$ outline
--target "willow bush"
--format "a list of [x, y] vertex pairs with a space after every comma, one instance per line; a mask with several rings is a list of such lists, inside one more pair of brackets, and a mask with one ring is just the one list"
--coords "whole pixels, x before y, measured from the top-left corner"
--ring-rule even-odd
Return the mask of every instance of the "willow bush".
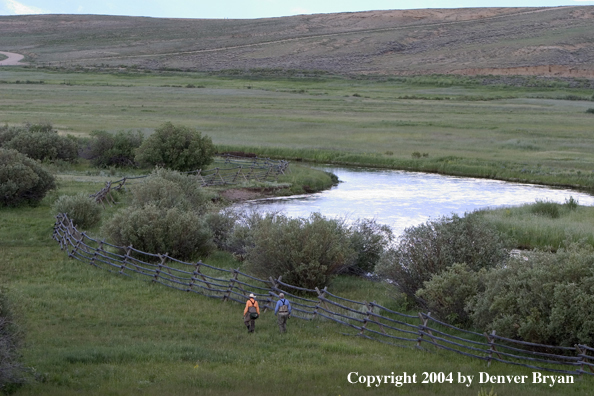
[[342, 220], [336, 219], [328, 219], [317, 213], [313, 213], [307, 218], [292, 218], [279, 214], [270, 214], [263, 216], [254, 228], [251, 236], [253, 245], [247, 248], [247, 259], [250, 270], [257, 275], [263, 278], [282, 276], [284, 282], [297, 286], [306, 288], [323, 287], [331, 281], [332, 277], [352, 265], [356, 257], [356, 253], [351, 245], [347, 228]]
[[409, 297], [416, 300], [423, 305], [423, 300], [419, 300], [416, 296], [417, 291], [434, 276], [441, 273], [456, 263], [464, 263], [473, 271], [477, 271], [483, 268], [491, 268], [505, 261], [509, 255], [509, 241], [489, 223], [475, 213], [471, 213], [462, 218], [455, 214], [450, 217], [445, 216], [405, 230], [398, 243], [394, 248], [388, 249], [381, 259], [376, 269], [378, 274], [392, 281], [395, 286]]
[[139, 131], [120, 131], [114, 134], [104, 131], [92, 131], [89, 146], [89, 155], [92, 164], [98, 167], [111, 167], [109, 166], [121, 167], [136, 166], [135, 155], [136, 149], [140, 147], [143, 141], [143, 134]]
[[215, 148], [210, 137], [202, 135], [198, 130], [184, 126], [176, 126], [169, 122], [156, 129], [154, 133], [147, 138], [137, 150], [135, 158], [137, 162], [154, 166], [158, 166], [181, 171], [189, 171], [198, 169], [211, 163], [215, 152]]
[[0, 207], [5, 206], [16, 206], [22, 204], [27, 204], [34, 205], [40, 202], [48, 192], [56, 187], [54, 177], [48, 172], [41, 167], [39, 163], [31, 159], [25, 155], [15, 150], [0, 149]]
[[2, 148], [13, 149], [25, 154], [30, 158], [44, 161], [53, 161], [60, 160], [70, 162], [75, 161], [78, 157], [78, 143], [74, 138], [61, 136], [52, 128], [51, 124], [34, 124], [19, 128], [11, 128], [5, 127], [1, 133]]
[[101, 208], [92, 197], [91, 199], [88, 194], [82, 193], [75, 195], [62, 195], [55, 201], [52, 207], [54, 214], [67, 214], [68, 218], [80, 229], [87, 229], [97, 224], [101, 219]]
[[131, 207], [120, 210], [102, 228], [102, 233], [114, 244], [118, 246], [127, 246], [131, 245], [138, 250], [155, 254], [163, 254], [167, 253], [172, 257], [184, 260], [208, 256], [214, 249], [211, 232], [204, 220], [203, 216], [196, 212], [183, 210], [177, 207], [167, 208], [162, 208], [150, 203], [142, 207]]
[[506, 265], [492, 270], [487, 273], [484, 280], [485, 289], [469, 301], [467, 308], [475, 327], [487, 330], [495, 330], [503, 336], [542, 344], [572, 346], [577, 343], [585, 343], [591, 345], [594, 341], [594, 248], [588, 245], [574, 243], [554, 253], [541, 250], [534, 250], [512, 258]]
[[177, 207], [184, 210], [196, 211], [200, 213], [205, 213], [209, 208], [212, 198], [201, 186], [200, 182], [195, 176], [184, 174], [176, 171], [160, 168], [156, 168], [151, 175], [132, 189], [132, 206], [141, 207], [147, 204], [153, 204], [158, 207], [165, 208]]

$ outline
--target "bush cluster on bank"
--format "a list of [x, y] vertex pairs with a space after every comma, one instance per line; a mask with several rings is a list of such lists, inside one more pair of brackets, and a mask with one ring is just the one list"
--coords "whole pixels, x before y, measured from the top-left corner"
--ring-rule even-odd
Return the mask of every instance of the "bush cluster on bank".
[[[587, 243], [568, 241], [554, 252], [547, 248], [540, 248], [510, 255], [510, 239], [495, 229], [494, 225], [479, 212], [460, 217], [456, 216], [446, 217], [407, 229], [396, 247], [387, 251], [377, 268], [378, 273], [390, 280], [395, 287], [419, 305], [441, 319], [455, 325], [485, 331], [496, 330], [499, 335], [536, 343], [571, 346], [577, 343], [591, 344], [594, 340], [594, 296], [594, 247]], [[523, 210], [535, 216], [543, 216], [550, 219], [558, 219], [560, 209], [576, 211], [574, 200], [562, 205], [539, 201]]]

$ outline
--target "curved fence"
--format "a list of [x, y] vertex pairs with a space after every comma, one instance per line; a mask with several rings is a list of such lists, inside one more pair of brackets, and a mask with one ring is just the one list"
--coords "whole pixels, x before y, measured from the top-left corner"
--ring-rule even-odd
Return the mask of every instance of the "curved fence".
[[257, 296], [264, 314], [267, 310], [273, 310], [280, 291], [290, 298], [293, 308], [293, 317], [305, 320], [325, 320], [334, 322], [349, 328], [351, 332], [342, 334], [370, 339], [393, 345], [407, 347], [433, 347], [447, 350], [485, 361], [489, 365], [493, 362], [524, 366], [533, 369], [573, 375], [594, 375], [594, 349], [586, 345], [576, 345], [572, 347], [553, 346], [520, 341], [498, 336], [495, 331], [488, 333], [479, 333], [458, 328], [433, 318], [430, 313], [406, 314], [391, 310], [374, 302], [356, 301], [333, 294], [326, 289], [307, 289], [284, 283], [281, 278], [260, 279], [235, 269], [231, 270], [214, 267], [200, 261], [193, 263], [178, 260], [166, 254], [155, 254], [139, 251], [130, 246], [116, 246], [90, 237], [77, 229], [66, 215], [57, 215], [52, 236], [68, 254], [72, 258], [119, 275], [140, 278], [182, 291], [200, 294], [212, 298], [244, 304], [251, 292]]
[[[288, 170], [289, 162], [285, 160], [273, 160], [265, 158], [255, 157], [240, 157], [228, 155], [222, 155], [215, 160], [215, 164], [221, 165], [214, 168], [204, 170], [201, 169], [184, 173], [195, 176], [198, 182], [203, 186], [230, 185], [253, 181], [260, 182], [272, 180], [276, 180], [280, 175], [284, 175]], [[106, 183], [105, 187], [93, 195], [89, 195], [99, 203], [115, 204], [115, 200], [111, 194], [112, 191], [122, 189], [127, 182], [131, 180], [146, 178], [149, 175], [141, 175], [143, 176], [125, 177], [116, 181]]]

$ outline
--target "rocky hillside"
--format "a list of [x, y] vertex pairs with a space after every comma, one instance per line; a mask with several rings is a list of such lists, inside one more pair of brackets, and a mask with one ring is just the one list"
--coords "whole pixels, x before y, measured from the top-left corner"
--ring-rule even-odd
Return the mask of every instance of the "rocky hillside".
[[374, 74], [393, 75], [430, 73], [532, 75], [594, 78], [594, 6], [545, 8], [495, 8], [400, 10], [308, 15], [278, 18], [243, 20], [170, 19], [110, 16], [48, 15], [0, 17], [0, 51], [23, 53], [33, 65], [136, 66], [151, 69], [173, 68], [206, 71], [263, 68], [315, 70], [346, 74]]

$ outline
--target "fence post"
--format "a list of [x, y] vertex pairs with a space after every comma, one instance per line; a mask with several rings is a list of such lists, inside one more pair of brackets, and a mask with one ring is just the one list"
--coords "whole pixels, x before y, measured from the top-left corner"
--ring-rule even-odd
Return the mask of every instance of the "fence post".
[[[588, 357], [586, 348], [581, 348], [580, 344], [575, 344], [578, 356], [581, 359], [577, 362], [580, 363], [580, 370], [579, 375], [581, 376], [584, 371], [584, 362], [586, 362], [586, 358]], [[594, 372], [593, 368], [589, 365], [587, 366], [592, 373], [594, 373]]]
[[237, 280], [239, 268], [238, 269], [234, 269], [233, 272], [234, 273], [233, 278], [230, 279], [230, 282], [227, 291], [225, 296], [224, 294], [222, 301], [224, 302], [228, 300], [230, 296], [232, 290], [234, 286], [234, 284]]
[[102, 247], [104, 243], [104, 241], [100, 241], [98, 248], [96, 248], [94, 253], [89, 263], [89, 264], [94, 266], [97, 267], [97, 266], [95, 263], [96, 258], [98, 254], [98, 252], [102, 250]]
[[[382, 322], [381, 324], [380, 318], [375, 318], [374, 320], [376, 321], [379, 326], [381, 331], [385, 334], [387, 334], [387, 333], [383, 327]], [[370, 303], [369, 302], [370, 309], [371, 307], [370, 313], [374, 312], [373, 311], [373, 307], [376, 306], [375, 301]]]
[[211, 289], [210, 284], [206, 279], [201, 273], [200, 270], [200, 266], [203, 264], [200, 259], [195, 265], [194, 277], [192, 279], [192, 285], [194, 284], [195, 278], [198, 275], [200, 275], [203, 280], [206, 284], [209, 289]]
[[364, 300], [364, 304], [367, 309], [367, 314], [364, 320], [364, 322], [362, 326], [361, 327], [360, 333], [361, 337], [363, 335], [365, 330], [372, 311], [372, 309], [371, 304], [369, 304], [365, 301]]
[[75, 235], [74, 238], [76, 242], [76, 243], [74, 247], [71, 252], [68, 253], [68, 256], [72, 258], [74, 258], [79, 248], [83, 238], [84, 238], [84, 234], [81, 234], [80, 238], [77, 239]]
[[417, 347], [421, 348], [420, 347], [421, 343], [423, 339], [423, 336], [422, 331], [426, 325], [427, 321], [427, 319], [424, 319], [422, 315], [422, 313], [418, 312], [418, 315], [421, 321], [421, 323], [419, 326], [419, 336], [417, 341]]
[[487, 338], [489, 346], [490, 346], [487, 359], [488, 361], [488, 367], [490, 367], [491, 362], [493, 353], [495, 352], [499, 357], [501, 360], [501, 355], [499, 355], [495, 345], [495, 338], [496, 332], [497, 331], [493, 330], [490, 335], [486, 333], [483, 334], [487, 337]]
[[119, 274], [125, 274], [124, 271], [124, 270], [126, 267], [127, 261], [130, 256], [132, 245], [131, 245], [127, 247], [125, 256], [121, 266], [120, 265], [120, 269]]
[[154, 282], [158, 281], [159, 274], [160, 274], [163, 267], [167, 258], [167, 253], [163, 256], [160, 254], [158, 254], [158, 255], [161, 260], [161, 261], [158, 266], [158, 269], [155, 270], [155, 274], [153, 278], [152, 282]]
[[323, 301], [322, 298], [324, 298], [325, 294], [327, 290], [327, 285], [322, 291], [322, 293], [316, 286], [315, 289], [318, 294], [319, 303], [315, 306], [313, 314], [312, 320], [316, 318], [317, 316], [319, 307]]
[[239, 168], [232, 181], [232, 183], [235, 183], [236, 180], [239, 175], [241, 174], [242, 166], [239, 166]]
[[282, 276], [278, 276], [280, 277], [276, 281], [274, 278], [270, 277], [269, 278], [270, 281], [272, 286], [266, 301], [266, 305], [263, 312], [264, 312], [270, 307], [271, 311], [273, 302], [271, 298], [273, 296], [278, 296], [279, 286], [280, 283], [282, 279]]

